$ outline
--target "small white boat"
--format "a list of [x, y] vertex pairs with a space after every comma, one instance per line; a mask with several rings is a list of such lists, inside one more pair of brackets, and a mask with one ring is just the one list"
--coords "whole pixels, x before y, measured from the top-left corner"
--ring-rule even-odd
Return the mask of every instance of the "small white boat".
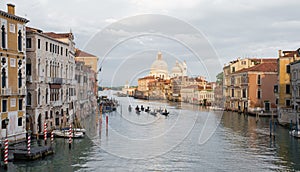
[[300, 138], [300, 131], [293, 130], [288, 132], [290, 133], [289, 134], [294, 137], [299, 138]]
[[[53, 134], [57, 137], [69, 138], [70, 137], [69, 134], [69, 130], [53, 130]], [[72, 133], [71, 138], [83, 138], [84, 136], [84, 132], [80, 131], [76, 131], [76, 130], [75, 128], [73, 132], [72, 130]]]

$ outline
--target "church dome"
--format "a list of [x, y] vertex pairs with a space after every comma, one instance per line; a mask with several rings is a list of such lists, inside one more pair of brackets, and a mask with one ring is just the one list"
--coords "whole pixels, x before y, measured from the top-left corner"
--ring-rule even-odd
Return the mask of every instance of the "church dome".
[[183, 73], [181, 72], [183, 72], [181, 67], [179, 63], [178, 62], [177, 60], [176, 63], [174, 67], [172, 68], [171, 73], [171, 77], [183, 76], [182, 75]]
[[159, 72], [159, 73], [163, 72], [164, 73], [168, 73], [168, 66], [166, 62], [162, 59], [162, 55], [160, 51], [157, 56], [157, 59], [152, 63], [151, 68], [151, 73], [155, 73]]
[[171, 72], [174, 73], [182, 73], [182, 71], [177, 61], [176, 60], [176, 65], [172, 68]]

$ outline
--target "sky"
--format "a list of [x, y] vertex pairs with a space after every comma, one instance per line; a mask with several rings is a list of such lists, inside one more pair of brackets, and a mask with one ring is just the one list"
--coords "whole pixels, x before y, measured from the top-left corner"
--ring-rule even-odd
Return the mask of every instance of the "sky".
[[6, 11], [6, 3], [13, 3], [16, 7], [16, 14], [30, 20], [27, 26], [38, 28], [46, 32], [67, 32], [72, 31], [75, 37], [76, 47], [100, 57], [98, 64], [102, 69], [99, 75], [99, 84], [106, 86], [124, 85], [127, 80], [132, 85], [136, 85], [137, 78], [147, 75], [158, 51], [161, 51], [170, 71], [174, 65], [176, 60], [181, 62], [186, 61], [189, 75], [194, 76], [200, 75], [204, 76], [210, 81], [214, 81], [217, 74], [222, 71], [222, 67], [228, 62], [237, 58], [257, 57], [258, 58], [268, 57], [278, 58], [278, 50], [295, 50], [299, 48], [300, 12], [300, 1], [296, 0], [253, 0], [249, 1], [239, 0], [129, 0], [51, 0], [38, 0], [24, 1], [20, 0], [10, 1], [5, 0], [0, 2], [0, 9]]

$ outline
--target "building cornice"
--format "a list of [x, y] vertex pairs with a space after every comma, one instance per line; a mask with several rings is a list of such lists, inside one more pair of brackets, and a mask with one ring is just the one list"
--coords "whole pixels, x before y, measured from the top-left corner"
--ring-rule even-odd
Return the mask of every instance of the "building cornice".
[[1, 15], [8, 18], [22, 22], [27, 23], [29, 22], [29, 20], [12, 14], [10, 14], [1, 10], [0, 11], [0, 15]]

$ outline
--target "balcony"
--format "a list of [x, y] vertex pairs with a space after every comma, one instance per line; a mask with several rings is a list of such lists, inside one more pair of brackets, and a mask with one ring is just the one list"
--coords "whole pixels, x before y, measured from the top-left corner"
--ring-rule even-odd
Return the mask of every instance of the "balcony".
[[6, 96], [8, 96], [12, 94], [11, 91], [11, 89], [9, 88], [2, 88], [1, 91], [1, 95]]
[[51, 101], [51, 106], [55, 107], [60, 106], [62, 106], [62, 101], [60, 100], [56, 100], [58, 101]]
[[26, 95], [26, 88], [18, 88], [18, 95]]
[[39, 76], [39, 82], [44, 82], [44, 76]]
[[62, 84], [63, 83], [63, 79], [61, 78], [52, 78], [52, 83], [55, 84]]
[[29, 75], [27, 77], [26, 75], [26, 80], [27, 82], [32, 83], [32, 77], [33, 76]]
[[46, 83], [51, 83], [52, 79], [50, 77], [46, 77]]

